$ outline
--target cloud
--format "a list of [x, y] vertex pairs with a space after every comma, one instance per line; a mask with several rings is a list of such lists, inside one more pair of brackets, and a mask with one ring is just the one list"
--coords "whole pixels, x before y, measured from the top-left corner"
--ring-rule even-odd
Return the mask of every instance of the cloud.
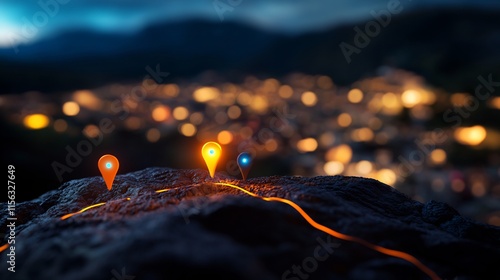
[[[44, 6], [59, 4], [57, 12], [50, 16], [48, 21], [30, 41], [71, 28], [88, 28], [108, 32], [132, 32], [152, 23], [184, 20], [198, 18], [216, 21], [220, 20], [212, 2], [230, 3], [236, 0], [165, 0], [45, 0], [33, 1], [3, 0], [0, 4], [0, 30], [7, 30], [11, 33], [23, 28], [27, 21], [33, 21], [36, 14], [45, 11]], [[370, 11], [384, 8], [390, 0], [312, 0], [308, 1], [298, 0], [241, 0], [241, 4], [237, 5], [233, 10], [224, 14], [224, 19], [228, 21], [238, 21], [277, 32], [294, 33], [300, 33], [332, 26], [336, 24], [359, 21], [370, 16]], [[465, 0], [437, 0], [429, 1], [421, 0], [405, 3], [405, 7], [421, 5], [481, 5], [500, 7], [500, 3], [495, 0], [469, 1]], [[10, 38], [6, 31], [0, 35], [0, 44], [7, 45]]]

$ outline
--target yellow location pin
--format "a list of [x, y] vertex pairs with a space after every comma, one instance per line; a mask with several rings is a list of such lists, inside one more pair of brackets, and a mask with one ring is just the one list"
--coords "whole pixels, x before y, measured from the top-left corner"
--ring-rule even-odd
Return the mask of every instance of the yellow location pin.
[[202, 148], [202, 155], [206, 163], [211, 177], [214, 178], [216, 167], [222, 151], [221, 147], [218, 143], [214, 142], [206, 142]]

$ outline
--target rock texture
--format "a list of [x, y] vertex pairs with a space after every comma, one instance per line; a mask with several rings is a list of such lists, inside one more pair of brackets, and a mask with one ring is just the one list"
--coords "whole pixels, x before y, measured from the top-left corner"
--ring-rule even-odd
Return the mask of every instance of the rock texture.
[[[34, 200], [17, 204], [16, 272], [12, 273], [6, 270], [6, 251], [0, 255], [0, 279], [129, 279], [294, 279], [427, 279], [426, 275], [409, 262], [385, 255], [358, 244], [334, 238], [312, 227], [290, 206], [277, 202], [266, 202], [231, 188], [212, 184], [221, 181], [230, 182], [263, 196], [284, 197], [297, 203], [316, 221], [337, 231], [362, 238], [372, 243], [412, 254], [444, 279], [500, 279], [500, 228], [483, 224], [464, 218], [448, 205], [433, 201], [424, 204], [410, 199], [396, 190], [375, 180], [355, 177], [274, 177], [254, 178], [242, 181], [219, 174], [213, 180], [203, 170], [180, 170], [164, 168], [149, 168], [144, 170], [117, 176], [112, 190], [108, 192], [101, 177], [96, 177], [70, 181]], [[64, 220], [59, 219], [65, 215], [101, 201], [108, 203]], [[0, 218], [0, 228], [5, 229], [7, 224], [7, 213], [3, 209]]]

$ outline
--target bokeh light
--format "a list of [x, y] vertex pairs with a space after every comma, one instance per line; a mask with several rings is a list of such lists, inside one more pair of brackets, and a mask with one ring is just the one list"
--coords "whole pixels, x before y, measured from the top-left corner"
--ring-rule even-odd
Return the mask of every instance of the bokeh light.
[[422, 100], [422, 95], [419, 91], [415, 90], [408, 90], [404, 91], [401, 97], [403, 104], [406, 108], [412, 108], [416, 105], [420, 103]]
[[297, 142], [297, 147], [300, 152], [312, 152], [316, 150], [318, 146], [316, 139], [312, 138], [306, 138]]
[[301, 96], [301, 100], [303, 104], [309, 107], [315, 106], [318, 100], [317, 97], [315, 93], [310, 91], [305, 91]]
[[220, 144], [225, 145], [230, 144], [233, 140], [233, 134], [230, 132], [226, 130], [222, 130], [224, 131], [219, 132], [217, 136], [217, 139]]
[[97, 97], [95, 95], [92, 91], [88, 90], [78, 90], [73, 93], [73, 100], [83, 107], [84, 107], [91, 110], [97, 110], [101, 109], [102, 104], [101, 100]]
[[344, 166], [341, 162], [335, 161], [329, 161], [324, 164], [324, 170], [326, 174], [331, 175], [337, 175], [341, 174], [344, 170]]
[[194, 112], [196, 113], [191, 114], [190, 119], [189, 117], [190, 122], [194, 124], [195, 125], [199, 125], [203, 122], [204, 118], [203, 114], [199, 112]]
[[174, 98], [178, 96], [180, 91], [178, 85], [174, 84], [168, 84], [164, 86], [163, 87], [163, 93], [164, 93], [166, 97]]
[[360, 89], [354, 88], [349, 91], [347, 96], [348, 100], [352, 103], [358, 103], [362, 101], [363, 97], [363, 93]]
[[213, 100], [219, 97], [220, 93], [218, 89], [213, 87], [203, 87], [194, 91], [193, 96], [194, 100], [202, 103], [207, 102], [211, 100]]
[[293, 95], [293, 88], [288, 85], [282, 85], [279, 89], [279, 96], [282, 98], [287, 99], [292, 97]]
[[53, 124], [54, 130], [60, 133], [64, 132], [68, 129], [68, 125], [66, 121], [62, 119], [56, 119]]
[[454, 134], [456, 141], [462, 144], [467, 145], [474, 146], [478, 145], [485, 140], [487, 134], [486, 130], [483, 126], [479, 125], [474, 126], [470, 127], [465, 127], [457, 128]]
[[436, 149], [431, 152], [430, 157], [431, 162], [437, 165], [445, 163], [446, 159], [446, 152], [442, 149]]
[[135, 116], [131, 116], [126, 119], [124, 123], [126, 127], [130, 130], [136, 130], [140, 129], [142, 125], [142, 121], [141, 118]]
[[389, 169], [380, 169], [376, 174], [376, 179], [390, 186], [394, 186], [395, 182], [396, 184], [397, 178], [396, 174], [393, 170]]
[[[89, 90], [78, 90], [48, 97], [32, 92], [17, 100], [12, 94], [0, 97], [0, 106], [6, 109], [6, 120], [18, 125], [23, 124], [28, 129], [53, 128], [42, 133], [54, 133], [58, 136], [96, 138], [102, 135], [111, 140], [116, 137], [136, 137], [149, 143], [159, 143], [163, 137], [175, 140], [175, 136], [192, 137], [178, 145], [216, 140], [230, 150], [237, 151], [243, 149], [255, 152], [255, 159], [267, 164], [277, 162], [275, 170], [301, 175], [336, 175], [359, 176], [377, 179], [406, 193], [413, 198], [422, 200], [431, 199], [443, 200], [453, 205], [460, 205], [460, 201], [500, 196], [500, 185], [493, 184], [500, 179], [500, 171], [492, 168], [481, 170], [482, 178], [474, 166], [483, 164], [476, 159], [456, 165], [462, 153], [467, 156], [488, 155], [482, 160], [485, 166], [497, 166], [498, 156], [495, 151], [500, 148], [500, 131], [492, 125], [479, 122], [474, 111], [474, 116], [463, 120], [464, 125], [455, 128], [451, 124], [434, 127], [449, 109], [458, 116], [466, 116], [474, 101], [469, 93], [448, 93], [428, 87], [419, 79], [384, 75], [360, 80], [348, 86], [336, 87], [331, 78], [324, 75], [309, 75], [296, 73], [285, 77], [260, 79], [249, 75], [240, 83], [226, 81], [214, 75], [205, 79], [200, 77], [159, 85], [141, 100], [130, 96], [130, 91], [140, 84], [117, 83]], [[492, 97], [484, 102], [492, 117], [500, 108], [500, 98]], [[115, 129], [110, 132], [100, 128], [100, 121], [110, 119]], [[405, 166], [404, 163], [418, 161], [418, 165]], [[403, 176], [406, 169], [412, 169], [408, 176]], [[43, 112], [32, 116], [28, 112]], [[420, 143], [435, 143], [423, 147]], [[456, 142], [463, 145], [457, 148]]]
[[352, 149], [347, 145], [345, 144], [329, 149], [325, 156], [326, 161], [337, 161], [341, 163], [345, 164], [349, 163], [352, 157]]
[[352, 120], [351, 116], [347, 113], [341, 113], [338, 117], [337, 119], [339, 126], [343, 127], [347, 127], [351, 125], [352, 121]]
[[68, 116], [76, 116], [80, 111], [80, 107], [76, 102], [70, 101], [63, 104], [62, 109], [63, 113]]
[[179, 129], [182, 135], [189, 137], [191, 137], [195, 135], [197, 130], [195, 126], [193, 124], [189, 123], [184, 123], [186, 124], [182, 124]]
[[173, 117], [177, 120], [184, 120], [189, 117], [189, 112], [187, 108], [183, 106], [178, 106], [180, 107], [176, 107], [173, 111]]
[[91, 125], [88, 125], [84, 128], [83, 133], [86, 137], [91, 138], [95, 138], [99, 136], [100, 132], [99, 128], [95, 125], [89, 124]]
[[357, 163], [355, 168], [358, 173], [362, 175], [366, 175], [370, 173], [373, 169], [373, 167], [372, 163], [366, 160], [364, 160]]
[[161, 122], [165, 121], [169, 118], [170, 114], [170, 111], [168, 107], [160, 105], [153, 109], [152, 113], [152, 117], [154, 121]]
[[160, 139], [161, 135], [161, 134], [159, 130], [155, 128], [152, 128], [148, 130], [146, 134], [146, 137], [148, 141], [154, 143], [158, 141]]
[[242, 112], [241, 111], [240, 107], [236, 106], [238, 105], [234, 105], [230, 107], [229, 107], [227, 111], [227, 114], [229, 118], [235, 120], [233, 119], [238, 119], [241, 115]]
[[24, 118], [23, 122], [26, 127], [30, 129], [41, 129], [47, 127], [49, 124], [49, 119], [46, 115], [42, 114], [30, 114], [32, 115], [28, 115]]

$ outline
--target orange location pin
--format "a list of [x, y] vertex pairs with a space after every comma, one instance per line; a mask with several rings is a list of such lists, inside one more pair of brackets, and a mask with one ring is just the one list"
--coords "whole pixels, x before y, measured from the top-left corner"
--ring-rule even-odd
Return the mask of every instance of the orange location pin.
[[118, 159], [114, 156], [109, 154], [106, 154], [101, 157], [98, 162], [98, 167], [100, 171], [108, 189], [109, 190], [111, 190], [113, 182], [119, 168], [119, 163]]
[[214, 142], [206, 142], [202, 148], [202, 155], [206, 163], [211, 177], [214, 178], [216, 167], [222, 151], [221, 147], [218, 143]]

